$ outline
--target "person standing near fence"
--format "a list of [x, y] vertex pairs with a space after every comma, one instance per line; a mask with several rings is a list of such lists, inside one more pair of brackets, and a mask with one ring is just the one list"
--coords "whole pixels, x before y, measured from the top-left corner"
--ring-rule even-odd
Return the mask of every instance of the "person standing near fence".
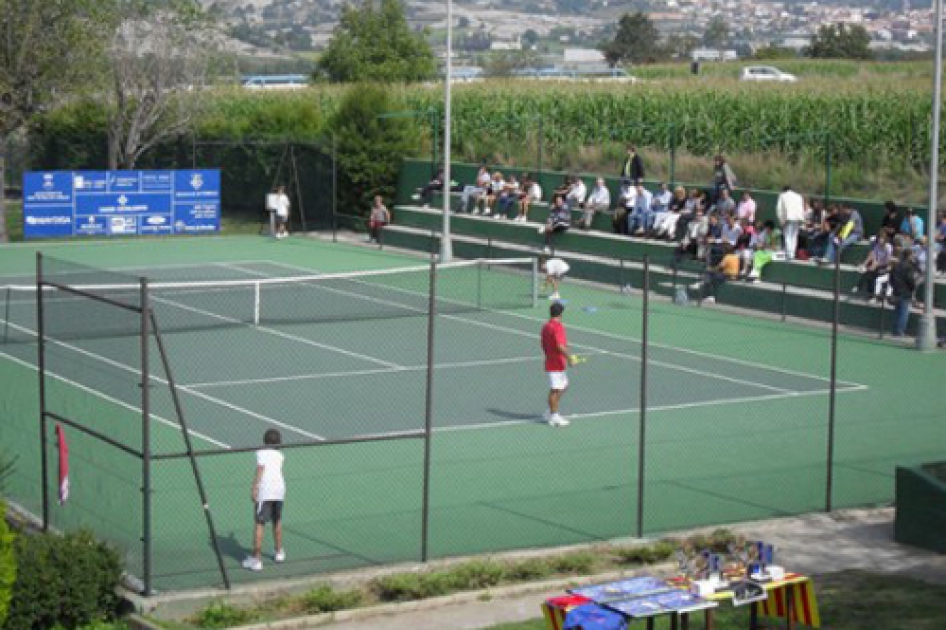
[[543, 416], [544, 420], [552, 427], [561, 427], [568, 426], [569, 422], [559, 414], [559, 403], [568, 385], [568, 380], [566, 370], [571, 361], [567, 346], [567, 335], [561, 320], [565, 309], [564, 304], [555, 301], [550, 307], [550, 319], [543, 327], [541, 333], [541, 343], [545, 358], [545, 370], [547, 374], [550, 389], [548, 397], [548, 407]]
[[894, 307], [894, 336], [901, 337], [905, 335], [909, 320], [910, 309], [917, 285], [917, 278], [919, 271], [915, 262], [913, 250], [906, 249], [901, 252], [900, 260], [895, 264], [890, 273], [890, 287], [893, 295]]
[[276, 196], [274, 200], [277, 227], [276, 238], [281, 239], [285, 238], [289, 236], [288, 227], [290, 208], [291, 204], [288, 195], [286, 194], [284, 186], [279, 186], [276, 192]]
[[798, 247], [798, 238], [801, 227], [805, 219], [805, 205], [803, 197], [786, 184], [779, 196], [777, 202], [777, 215], [781, 226], [784, 242], [786, 258], [794, 261]]
[[[265, 524], [272, 521], [275, 546], [273, 559], [277, 563], [285, 562], [285, 553], [282, 542], [282, 513], [286, 490], [283, 472], [284, 455], [278, 450], [271, 448], [263, 448], [256, 452], [257, 467], [251, 491], [251, 496], [254, 506], [254, 553], [243, 561], [242, 566], [248, 570], [257, 572], [262, 571], [262, 542]], [[264, 443], [267, 447], [279, 445], [282, 441], [279, 430], [271, 429], [264, 433]]]
[[365, 240], [369, 243], [373, 241], [381, 244], [381, 232], [384, 227], [391, 222], [391, 214], [384, 204], [381, 195], [376, 195], [370, 212], [368, 224], [368, 235]]

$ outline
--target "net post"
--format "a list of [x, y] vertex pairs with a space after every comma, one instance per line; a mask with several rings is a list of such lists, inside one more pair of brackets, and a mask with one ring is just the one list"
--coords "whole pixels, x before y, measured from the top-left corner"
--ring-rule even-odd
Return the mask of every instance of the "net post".
[[840, 313], [840, 282], [841, 278], [840, 269], [841, 252], [839, 248], [835, 256], [834, 282], [834, 303], [831, 334], [829, 397], [828, 432], [827, 439], [825, 512], [832, 512], [834, 453], [835, 422], [836, 412], [838, 332]]
[[435, 355], [434, 348], [436, 309], [436, 292], [437, 266], [435, 261], [431, 258], [430, 269], [427, 342], [427, 362], [425, 408], [423, 481], [422, 514], [421, 549], [421, 561], [425, 563], [429, 560], [429, 541], [431, 454], [432, 443], [434, 363]]
[[638, 464], [637, 537], [643, 537], [644, 532], [645, 465], [646, 443], [647, 380], [648, 350], [649, 298], [650, 280], [649, 255], [644, 255], [642, 312], [640, 385]]
[[879, 311], [879, 325], [878, 338], [883, 341], [884, 338], [884, 331], [886, 324], [886, 297], [882, 294], [880, 298]]
[[43, 256], [41, 252], [36, 253], [36, 277], [37, 303], [36, 310], [37, 324], [37, 354], [40, 434], [42, 517], [42, 531], [49, 531], [49, 491], [48, 468], [48, 444], [46, 426], [46, 416], [47, 410], [45, 381], [46, 377], [45, 360], [44, 302], [43, 288], [44, 284], [43, 263]]
[[156, 318], [152, 312], [149, 318], [159, 354], [175, 410], [181, 429], [187, 454], [191, 465], [215, 554], [225, 588], [229, 590], [231, 586], [228, 573], [224, 563], [209, 502], [196, 459], [189, 430], [180, 400], [177, 387]]
[[140, 280], [140, 307], [141, 311], [140, 332], [141, 389], [142, 431], [141, 439], [142, 467], [142, 499], [143, 529], [142, 533], [143, 555], [143, 595], [151, 594], [152, 560], [151, 500], [151, 459], [150, 426], [149, 315], [148, 279], [143, 277]]
[[261, 317], [260, 318], [261, 310], [261, 282], [253, 282], [254, 292], [254, 301], [253, 322], [254, 326], [259, 326]]
[[538, 305], [539, 281], [538, 257], [531, 257], [531, 304], [532, 308], [536, 308]]

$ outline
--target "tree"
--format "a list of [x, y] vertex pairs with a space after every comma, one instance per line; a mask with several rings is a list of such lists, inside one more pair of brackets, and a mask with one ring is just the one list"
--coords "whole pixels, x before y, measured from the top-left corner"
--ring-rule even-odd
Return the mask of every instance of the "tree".
[[730, 30], [729, 26], [721, 16], [716, 16], [708, 24], [703, 36], [703, 41], [704, 45], [710, 48], [721, 49], [725, 48], [729, 43], [730, 39]]
[[870, 37], [865, 28], [859, 25], [847, 25], [843, 22], [831, 25], [824, 25], [820, 27], [812, 42], [811, 46], [804, 50], [804, 55], [813, 58], [835, 58], [858, 59], [864, 60], [873, 58], [873, 54], [869, 47]]
[[673, 58], [685, 58], [690, 56], [691, 52], [697, 48], [700, 42], [695, 36], [687, 34], [672, 34], [668, 35], [662, 47], [666, 55]]
[[780, 47], [773, 44], [771, 45], [760, 48], [753, 53], [752, 58], [758, 60], [767, 60], [790, 59], [795, 58], [798, 56], [795, 50], [790, 48]]
[[437, 71], [433, 54], [422, 33], [412, 33], [405, 17], [404, 6], [401, 0], [376, 0], [364, 0], [364, 4], [359, 7], [349, 4], [344, 7], [339, 23], [327, 48], [317, 65], [317, 74], [326, 77], [333, 82], [357, 82], [361, 81], [404, 82], [422, 81], [433, 77]]
[[[11, 136], [23, 128], [34, 115], [69, 95], [74, 89], [86, 83], [95, 65], [91, 60], [96, 58], [101, 49], [101, 40], [97, 36], [97, 27], [104, 15], [106, 3], [99, 0], [0, 0], [0, 147], [4, 147]], [[0, 243], [7, 240], [4, 196], [0, 193]], [[0, 153], [0, 189], [3, 185], [3, 157]]]
[[613, 67], [622, 62], [641, 63], [652, 62], [659, 56], [660, 33], [648, 16], [639, 11], [633, 14], [626, 13], [619, 19], [617, 32], [613, 40], [600, 48], [609, 64]]
[[539, 35], [535, 30], [530, 28], [525, 31], [521, 36], [521, 40], [522, 46], [531, 49], [535, 46], [539, 39]]
[[376, 84], [364, 84], [351, 87], [328, 126], [335, 139], [339, 178], [339, 196], [341, 212], [345, 214], [365, 213], [370, 206], [372, 197], [377, 193], [387, 200], [393, 199], [402, 156], [413, 150], [416, 130], [411, 122], [402, 118], [384, 118], [383, 115], [395, 107], [387, 90]]
[[517, 51], [501, 51], [490, 55], [484, 64], [484, 72], [487, 76], [499, 78], [512, 76], [519, 70], [523, 70], [537, 67], [541, 60], [540, 56], [534, 50], [521, 50]]
[[107, 54], [111, 88], [109, 92], [108, 155], [109, 169], [131, 169], [145, 152], [164, 141], [179, 135], [190, 127], [206, 100], [199, 92], [209, 84], [217, 60], [215, 31], [195, 0], [168, 0], [158, 3], [148, 0], [123, 0], [112, 32]]

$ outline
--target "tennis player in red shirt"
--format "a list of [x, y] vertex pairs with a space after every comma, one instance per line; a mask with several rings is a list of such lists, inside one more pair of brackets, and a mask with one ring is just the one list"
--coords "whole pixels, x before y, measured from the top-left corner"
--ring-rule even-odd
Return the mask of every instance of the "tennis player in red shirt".
[[548, 376], [550, 391], [548, 398], [548, 408], [545, 412], [543, 417], [550, 426], [557, 427], [567, 426], [569, 422], [558, 413], [560, 400], [568, 385], [566, 369], [571, 362], [567, 347], [566, 332], [561, 320], [565, 305], [559, 302], [554, 302], [550, 308], [550, 319], [543, 327], [541, 333], [541, 342], [545, 357], [545, 369]]

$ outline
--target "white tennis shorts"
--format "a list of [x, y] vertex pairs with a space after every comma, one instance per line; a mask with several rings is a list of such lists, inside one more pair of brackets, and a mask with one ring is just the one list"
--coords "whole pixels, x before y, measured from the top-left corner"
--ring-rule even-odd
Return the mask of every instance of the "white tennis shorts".
[[558, 391], [565, 390], [568, 385], [567, 373], [563, 371], [561, 372], [547, 372], [550, 389]]

